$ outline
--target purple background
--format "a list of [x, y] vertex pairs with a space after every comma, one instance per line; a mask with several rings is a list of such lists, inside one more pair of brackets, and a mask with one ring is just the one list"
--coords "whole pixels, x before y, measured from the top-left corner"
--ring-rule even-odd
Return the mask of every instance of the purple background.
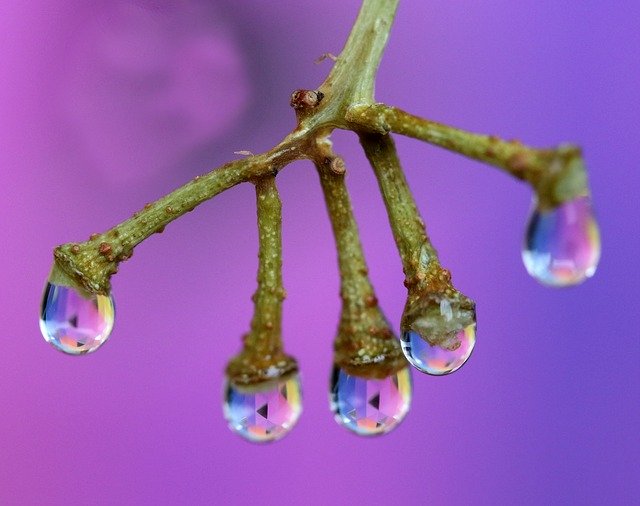
[[[640, 15], [637, 1], [521, 1], [465, 2], [406, 0], [401, 5], [378, 81], [378, 99], [453, 125], [545, 146], [571, 140], [584, 146], [603, 238], [603, 257], [596, 277], [583, 286], [565, 290], [544, 289], [526, 276], [519, 252], [531, 191], [495, 170], [409, 139], [397, 139], [402, 160], [435, 244], [459, 287], [478, 301], [479, 341], [469, 364], [449, 378], [414, 376], [413, 410], [399, 429], [384, 438], [363, 441], [337, 426], [327, 408], [327, 386], [338, 307], [335, 251], [316, 178], [309, 163], [293, 164], [278, 177], [284, 202], [285, 281], [288, 294], [284, 330], [288, 350], [299, 358], [304, 379], [305, 411], [295, 431], [277, 444], [258, 448], [227, 431], [220, 407], [222, 371], [249, 322], [256, 265], [255, 203], [252, 188], [246, 184], [216, 198], [139, 247], [114, 281], [118, 320], [110, 342], [94, 356], [64, 357], [43, 342], [37, 326], [37, 312], [54, 245], [106, 229], [188, 179], [235, 157], [234, 150], [262, 151], [277, 142], [295, 123], [287, 101], [293, 88], [317, 86], [331, 66], [329, 60], [315, 66], [313, 60], [325, 51], [339, 53], [357, 9], [357, 0], [209, 2], [38, 0], [0, 3], [0, 145], [2, 216], [2, 300], [0, 372], [0, 504], [630, 504], [640, 495], [638, 255]], [[401, 269], [374, 180], [352, 135], [338, 132], [335, 145], [349, 163], [349, 181], [377, 294], [391, 321], [397, 326], [405, 297]]]

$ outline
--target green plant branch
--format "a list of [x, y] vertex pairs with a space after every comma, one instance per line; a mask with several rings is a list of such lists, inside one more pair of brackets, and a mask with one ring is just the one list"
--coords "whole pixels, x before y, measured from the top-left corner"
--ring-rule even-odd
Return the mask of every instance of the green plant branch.
[[154, 234], [163, 232], [166, 225], [218, 194], [240, 183], [274, 174], [285, 165], [304, 156], [300, 150], [300, 141], [294, 136], [290, 136], [273, 149], [265, 153], [230, 162], [202, 176], [198, 176], [186, 184], [152, 203], [147, 204], [130, 218], [101, 234], [94, 234], [84, 243], [68, 243], [57, 247], [54, 252], [57, 266], [79, 285], [88, 292], [106, 294], [110, 293], [110, 276], [117, 272], [119, 262], [127, 260], [132, 256], [135, 246]]
[[325, 141], [322, 145], [322, 152], [314, 159], [319, 176], [336, 243], [340, 276], [340, 292], [342, 303], [340, 322], [334, 345], [336, 363], [349, 374], [367, 377], [384, 378], [407, 365], [399, 344], [380, 309], [377, 298], [368, 276], [368, 270], [363, 251], [345, 180], [346, 171], [344, 163], [340, 157], [335, 156], [331, 150], [329, 141]]
[[329, 147], [323, 155], [314, 161], [319, 175], [324, 197], [336, 242], [341, 287], [340, 292], [343, 303], [343, 316], [348, 320], [355, 318], [360, 314], [365, 307], [374, 306], [375, 296], [373, 288], [368, 277], [368, 270], [361, 244], [357, 226], [353, 213], [350, 198], [345, 184], [346, 168], [342, 159], [333, 154]]
[[372, 92], [375, 73], [386, 42], [398, 0], [364, 0], [350, 36], [332, 71], [322, 87], [326, 91], [327, 99], [322, 103], [323, 93], [302, 91], [296, 94], [306, 99], [298, 103], [292, 102], [298, 117], [297, 128], [274, 148], [265, 153], [230, 162], [188, 183], [137, 212], [129, 219], [101, 234], [95, 234], [86, 242], [68, 243], [57, 247], [54, 252], [57, 268], [63, 271], [70, 282], [88, 292], [106, 294], [110, 292], [110, 277], [117, 272], [119, 262], [131, 257], [135, 246], [155, 233], [163, 231], [165, 226], [205, 201], [236, 185], [275, 173], [292, 161], [307, 157], [306, 153], [318, 135], [325, 135], [336, 126], [344, 125], [344, 114], [348, 105], [356, 103]]
[[396, 12], [399, 0], [363, 0], [361, 8], [345, 46], [327, 78], [318, 89], [330, 99], [326, 101], [334, 111], [331, 115], [340, 120], [337, 125], [343, 124], [347, 107], [360, 103], [369, 104], [373, 102], [374, 96], [375, 78]]
[[251, 325], [252, 333], [259, 338], [255, 341], [247, 341], [244, 346], [251, 347], [256, 347], [256, 343], [269, 342], [269, 346], [275, 350], [282, 347], [280, 338], [281, 332], [281, 324], [282, 302], [285, 295], [282, 279], [282, 236], [281, 223], [282, 219], [281, 202], [275, 182], [275, 177], [265, 177], [256, 182], [256, 191], [259, 244], [259, 268], [257, 276], [258, 287], [253, 297], [255, 308], [254, 316]]
[[503, 168], [516, 177], [529, 181], [536, 189], [541, 207], [552, 207], [588, 190], [584, 168], [577, 148], [567, 146], [552, 150], [535, 150], [514, 142], [505, 142], [493, 137], [473, 134], [425, 120], [388, 106], [374, 103], [373, 95], [375, 78], [399, 0], [364, 0], [348, 40], [327, 78], [317, 90], [297, 90], [290, 100], [297, 117], [297, 127], [276, 146], [267, 152], [230, 162], [192, 181], [136, 212], [132, 217], [103, 233], [92, 235], [88, 241], [67, 243], [57, 247], [54, 252], [56, 270], [63, 273], [62, 280], [89, 293], [108, 294], [111, 290], [110, 277], [117, 272], [119, 263], [130, 258], [136, 245], [156, 233], [162, 232], [165, 226], [205, 201], [239, 184], [273, 175], [293, 161], [314, 157], [320, 143], [336, 128], [349, 129], [362, 134], [371, 133], [383, 134], [392, 131], [424, 140]]
[[[409, 188], [397, 154], [394, 142], [389, 134], [360, 134], [360, 141], [377, 178], [392, 230], [402, 261], [405, 278], [405, 285], [408, 289], [408, 297], [401, 323], [401, 329], [409, 329], [416, 319], [439, 318], [445, 304], [453, 316], [447, 325], [463, 328], [471, 323], [471, 318], [475, 318], [475, 303], [456, 289], [452, 284], [450, 272], [442, 267], [436, 252], [427, 235], [424, 224]], [[439, 337], [431, 335], [431, 339]]]
[[282, 309], [282, 302], [285, 296], [282, 280], [282, 224], [281, 202], [273, 175], [257, 180], [255, 184], [256, 192], [259, 241], [259, 265], [257, 277], [257, 289], [253, 297], [254, 311], [250, 332], [243, 337], [243, 349], [227, 366], [227, 375], [233, 383], [243, 385], [254, 384], [282, 377], [297, 370], [296, 360], [284, 353], [281, 335]]
[[376, 176], [383, 198], [396, 244], [401, 257], [404, 272], [406, 277], [405, 284], [415, 284], [420, 276], [425, 275], [425, 268], [431, 264], [439, 264], [437, 255], [427, 236], [424, 223], [420, 215], [401, 167], [393, 141], [389, 135], [369, 134], [361, 134], [359, 138], [362, 146]]
[[397, 108], [378, 103], [366, 105], [357, 105], [350, 108], [345, 116], [352, 129], [383, 134], [391, 132], [415, 138], [502, 169], [512, 176], [528, 182], [537, 193], [538, 200], [543, 207], [551, 208], [579, 196], [588, 195], [588, 183], [580, 148], [572, 145], [566, 144], [551, 149], [537, 149], [526, 146], [516, 140], [506, 141], [495, 136], [476, 134], [418, 117]]

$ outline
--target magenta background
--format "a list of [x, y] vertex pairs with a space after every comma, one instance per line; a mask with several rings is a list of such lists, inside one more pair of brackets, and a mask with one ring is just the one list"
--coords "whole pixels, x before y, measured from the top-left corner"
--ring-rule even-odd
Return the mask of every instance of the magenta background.
[[[449, 378], [414, 377], [414, 408], [402, 426], [384, 438], [363, 441], [338, 427], [327, 410], [327, 386], [338, 307], [334, 248], [315, 174], [308, 163], [292, 165], [278, 177], [284, 202], [285, 280], [289, 296], [285, 308], [285, 341], [303, 370], [305, 410], [295, 432], [277, 444], [257, 448], [227, 431], [220, 408], [222, 370], [247, 327], [256, 266], [256, 237], [252, 187], [245, 185], [223, 194], [139, 247], [114, 280], [118, 320], [110, 342], [96, 355], [70, 358], [54, 351], [40, 338], [36, 314], [53, 246], [103, 230], [188, 179], [236, 156], [234, 150], [266, 150], [294, 125], [287, 98], [294, 88], [318, 85], [331, 63], [312, 64], [323, 51], [339, 52], [357, 10], [357, 0], [205, 2], [33, 0], [0, 2], [0, 145], [2, 217], [2, 300], [0, 372], [0, 504], [631, 504], [640, 495], [638, 253], [640, 10], [636, 1], [521, 1], [465, 2], [404, 0], [378, 80], [378, 98], [420, 114], [472, 130], [519, 138], [537, 146], [572, 140], [584, 146], [605, 249], [597, 276], [582, 287], [559, 291], [542, 288], [526, 276], [519, 254], [530, 190], [495, 170], [408, 139], [397, 139], [402, 160], [443, 262], [452, 270], [456, 284], [478, 302], [479, 341], [469, 364]], [[337, 134], [336, 145], [348, 162], [350, 185], [377, 294], [391, 321], [397, 325], [404, 300], [401, 269], [373, 178], [351, 135]]]

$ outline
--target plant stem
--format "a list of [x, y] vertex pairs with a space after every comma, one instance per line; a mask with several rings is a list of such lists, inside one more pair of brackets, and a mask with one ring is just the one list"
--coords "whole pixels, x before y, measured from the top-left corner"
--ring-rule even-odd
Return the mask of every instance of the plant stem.
[[350, 320], [356, 318], [366, 306], [374, 306], [375, 296], [373, 288], [368, 277], [368, 270], [364, 256], [356, 222], [354, 217], [348, 192], [345, 182], [345, 174], [336, 174], [328, 167], [333, 160], [316, 164], [336, 243], [341, 284], [340, 291], [343, 304], [343, 318]]
[[285, 296], [282, 280], [282, 205], [275, 182], [275, 177], [267, 177], [256, 181], [256, 191], [259, 243], [259, 266], [257, 278], [258, 287], [253, 297], [255, 308], [251, 326], [252, 334], [257, 336], [256, 341], [246, 340], [245, 346], [254, 348], [268, 342], [269, 347], [276, 351], [282, 348], [281, 336], [282, 302]]
[[424, 337], [432, 345], [440, 345], [449, 343], [451, 333], [475, 323], [475, 303], [456, 289], [451, 282], [450, 272], [441, 266], [436, 252], [428, 238], [425, 228], [401, 167], [391, 135], [371, 134], [360, 134], [360, 141], [377, 177], [388, 214], [394, 237], [402, 260], [408, 294], [401, 322], [401, 332], [418, 328], [437, 329], [437, 332], [424, 333]]
[[526, 146], [516, 140], [506, 141], [495, 136], [476, 134], [418, 117], [396, 108], [382, 104], [356, 105], [348, 110], [346, 117], [352, 128], [370, 132], [384, 133], [392, 132], [415, 138], [497, 167], [517, 178], [528, 182], [535, 189], [539, 201], [543, 208], [551, 208], [574, 198], [588, 194], [588, 183], [580, 149], [575, 146], [564, 144], [552, 149], [537, 149]]
[[254, 311], [250, 332], [243, 337], [243, 351], [228, 364], [227, 373], [232, 382], [236, 384], [253, 384], [278, 378], [298, 370], [295, 359], [283, 353], [283, 345], [281, 336], [282, 304], [285, 294], [282, 282], [282, 265], [281, 202], [275, 182], [275, 176], [258, 179], [255, 184], [256, 193], [259, 240], [259, 265], [257, 279], [258, 287], [253, 297]]
[[127, 260], [132, 256], [135, 246], [155, 233], [161, 233], [167, 225], [205, 201], [226, 190], [242, 182], [253, 180], [276, 172], [284, 165], [303, 156], [300, 152], [294, 136], [290, 136], [275, 148], [266, 153], [230, 162], [202, 176], [196, 177], [188, 183], [152, 203], [147, 204], [130, 218], [104, 233], [92, 235], [89, 240], [83, 243], [68, 243], [57, 247], [54, 252], [57, 266], [61, 269], [82, 288], [88, 292], [106, 294], [110, 292], [110, 276], [116, 272], [119, 262]]
[[[407, 284], [415, 283], [418, 275], [431, 263], [439, 264], [438, 257], [426, 233], [425, 227], [401, 167], [393, 141], [389, 135], [369, 134], [360, 134], [360, 141], [376, 175], [383, 198], [396, 244], [400, 253]], [[427, 258], [427, 262], [421, 261]]]
[[345, 125], [344, 115], [348, 106], [354, 103], [367, 102], [367, 97], [372, 97], [374, 78], [388, 35], [397, 5], [398, 0], [364, 0], [351, 34], [335, 66], [322, 86], [328, 96], [323, 102], [299, 111], [297, 128], [274, 148], [265, 153], [230, 162], [183, 186], [142, 209], [129, 219], [101, 234], [96, 234], [86, 242], [64, 244], [55, 249], [54, 254], [57, 268], [62, 270], [75, 286], [91, 293], [109, 294], [111, 288], [110, 277], [117, 272], [119, 262], [130, 258], [136, 245], [155, 233], [163, 231], [165, 226], [208, 199], [240, 183], [253, 180], [275, 173], [291, 162], [308, 156], [307, 151], [318, 135], [326, 135], [333, 127]]
[[398, 341], [395, 337], [379, 307], [378, 301], [368, 276], [368, 271], [357, 227], [345, 181], [345, 171], [344, 164], [340, 158], [331, 155], [315, 162], [319, 176], [336, 243], [340, 276], [340, 291], [342, 306], [340, 322], [334, 345], [335, 354], [334, 362], [350, 374], [364, 377], [383, 378], [407, 366]]
[[364, 0], [361, 9], [345, 46], [329, 75], [318, 91], [300, 90], [293, 95], [303, 99], [295, 104], [298, 126], [276, 146], [265, 153], [230, 162], [183, 186], [145, 207], [130, 218], [102, 234], [94, 234], [87, 242], [69, 243], [57, 247], [54, 252], [56, 269], [63, 271], [70, 285], [90, 293], [109, 294], [111, 276], [118, 271], [118, 263], [131, 257], [135, 246], [152, 235], [163, 231], [165, 226], [208, 199], [238, 184], [274, 174], [293, 161], [312, 157], [318, 140], [327, 137], [335, 127], [361, 132], [384, 134], [391, 131], [418, 138], [502, 168], [516, 177], [529, 181], [536, 190], [540, 208], [551, 208], [576, 196], [588, 193], [586, 177], [579, 149], [571, 146], [561, 146], [554, 150], [536, 150], [514, 142], [505, 142], [495, 137], [473, 134], [422, 119], [386, 105], [373, 103], [374, 81], [399, 0]]
[[360, 103], [369, 104], [373, 102], [374, 96], [375, 78], [396, 12], [399, 0], [363, 0], [361, 8], [344, 48], [327, 78], [318, 90], [323, 93], [329, 98], [327, 102], [340, 112], [333, 114], [337, 118], [343, 118], [347, 107]]
[[424, 224], [409, 188], [398, 158], [394, 143], [390, 135], [370, 134], [360, 134], [360, 141], [376, 175], [387, 211], [394, 237], [402, 260], [405, 277], [405, 285], [409, 290], [408, 307], [427, 299], [439, 302], [444, 298], [452, 305], [462, 303], [466, 306], [474, 303], [455, 289], [451, 282], [450, 272], [442, 267], [436, 252], [427, 235]]

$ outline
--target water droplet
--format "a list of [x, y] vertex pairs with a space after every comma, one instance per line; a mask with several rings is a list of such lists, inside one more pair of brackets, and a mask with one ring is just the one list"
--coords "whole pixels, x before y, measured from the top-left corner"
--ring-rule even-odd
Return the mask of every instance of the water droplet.
[[298, 375], [294, 374], [288, 377], [255, 386], [237, 386], [227, 380], [225, 387], [223, 411], [230, 429], [244, 438], [252, 442], [267, 442], [279, 439], [286, 435], [296, 423], [302, 411], [301, 388]]
[[456, 371], [466, 362], [474, 349], [476, 338], [476, 324], [475, 322], [462, 329], [451, 332], [436, 343], [430, 343], [414, 330], [405, 330], [402, 334], [401, 342], [403, 351], [409, 362], [420, 371], [432, 375], [445, 375]]
[[410, 368], [406, 367], [388, 377], [380, 379], [371, 379], [348, 374], [340, 367], [334, 366], [331, 385], [330, 398], [331, 408], [338, 423], [357, 434], [367, 436], [387, 433], [399, 424], [407, 413], [411, 402], [411, 377]]
[[73, 288], [48, 282], [44, 291], [40, 315], [40, 329], [45, 340], [62, 352], [73, 355], [79, 355], [93, 352], [106, 342], [112, 330], [114, 322], [114, 304], [111, 296], [97, 295], [85, 295]]
[[544, 285], [560, 287], [578, 284], [590, 277], [595, 273], [600, 256], [600, 236], [598, 226], [594, 217], [589, 197], [584, 196], [565, 203], [552, 210], [544, 211], [534, 207], [527, 227], [522, 254], [523, 262], [529, 274]]

